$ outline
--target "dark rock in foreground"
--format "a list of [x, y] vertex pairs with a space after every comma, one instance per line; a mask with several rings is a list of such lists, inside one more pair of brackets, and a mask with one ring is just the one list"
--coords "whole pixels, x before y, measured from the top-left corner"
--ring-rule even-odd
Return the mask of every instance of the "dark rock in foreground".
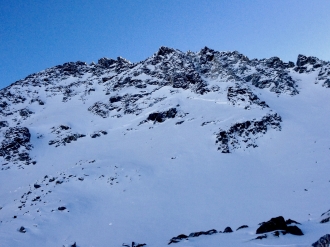
[[287, 228], [286, 222], [282, 216], [278, 216], [280, 217], [273, 218], [267, 222], [262, 223], [260, 227], [256, 230], [256, 234], [260, 234], [270, 232], [277, 230], [286, 230]]
[[[271, 218], [271, 220], [262, 223], [260, 227], [256, 230], [256, 234], [260, 234], [274, 231], [278, 230], [282, 230], [284, 231], [280, 231], [284, 234], [288, 233], [299, 236], [304, 235], [300, 228], [296, 226], [288, 226], [287, 223], [288, 221], [288, 224], [295, 223], [299, 223], [290, 219], [290, 220], [285, 221], [283, 217], [281, 216], [275, 218]], [[279, 236], [279, 232], [277, 235], [274, 236]]]

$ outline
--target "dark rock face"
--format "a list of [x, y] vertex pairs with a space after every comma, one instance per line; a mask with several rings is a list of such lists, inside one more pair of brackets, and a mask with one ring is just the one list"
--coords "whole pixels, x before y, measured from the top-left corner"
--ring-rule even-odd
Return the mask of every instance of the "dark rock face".
[[4, 157], [5, 160], [13, 162], [17, 164], [20, 160], [23, 164], [28, 165], [31, 161], [31, 159], [28, 153], [28, 151], [32, 149], [32, 144], [31, 146], [30, 141], [31, 135], [28, 128], [24, 127], [10, 127], [5, 131], [4, 136], [5, 139], [1, 142], [0, 147], [0, 157]]
[[55, 147], [61, 146], [65, 146], [73, 141], [77, 141], [78, 139], [87, 136], [83, 134], [79, 134], [77, 133], [75, 134], [70, 134], [60, 139], [50, 140], [48, 144], [51, 145], [55, 145]]
[[13, 151], [17, 150], [22, 146], [28, 147], [30, 140], [31, 135], [30, 134], [29, 129], [25, 127], [12, 127], [14, 128], [10, 128], [5, 132], [4, 136], [6, 139], [1, 143], [1, 147], [0, 151], [4, 156], [4, 154], [8, 154]]
[[260, 100], [252, 91], [247, 88], [235, 87], [229, 87], [227, 93], [227, 97], [229, 101], [230, 102], [234, 105], [245, 105], [245, 109], [249, 109], [251, 105], [256, 105], [261, 107], [262, 108], [267, 108], [269, 107], [265, 102]]
[[107, 118], [109, 115], [110, 109], [109, 105], [105, 104], [101, 102], [97, 102], [92, 105], [92, 106], [88, 108], [88, 112], [89, 111], [103, 118]]
[[329, 66], [326, 66], [326, 62], [322, 61], [315, 57], [310, 56], [310, 57], [305, 56], [300, 54], [297, 59], [296, 65], [298, 66], [294, 67], [294, 71], [298, 72], [299, 73], [309, 73], [318, 69], [321, 68], [318, 80], [319, 79], [322, 74], [322, 70], [327, 68]]
[[120, 102], [122, 98], [121, 96], [112, 96], [111, 98], [110, 96], [109, 102], [111, 103]]
[[327, 234], [325, 235], [319, 239], [319, 240], [312, 244], [312, 247], [329, 247], [330, 245], [330, 234]]
[[158, 122], [160, 123], [165, 121], [166, 119], [173, 118], [175, 117], [177, 113], [177, 109], [176, 108], [172, 108], [167, 111], [162, 112], [158, 112], [149, 114], [148, 118], [146, 119], [149, 121]]
[[280, 116], [276, 113], [271, 115], [271, 114], [267, 115], [260, 120], [246, 121], [247, 122], [237, 123], [230, 127], [228, 131], [222, 130], [216, 135], [216, 144], [218, 144], [218, 150], [224, 153], [230, 153], [232, 149], [236, 149], [242, 147], [239, 145], [245, 145], [246, 148], [253, 147], [257, 147], [255, 141], [259, 135], [265, 134], [270, 127], [276, 130], [281, 130], [280, 122], [282, 121]]
[[100, 131], [96, 131], [92, 134], [89, 136], [92, 138], [96, 138], [101, 136], [101, 133], [103, 135], [107, 135], [107, 132], [102, 130]]
[[[269, 232], [276, 231], [274, 234], [275, 236], [279, 236], [279, 232], [283, 233], [284, 234], [288, 233], [299, 236], [304, 235], [300, 228], [296, 226], [288, 226], [286, 222], [282, 216], [278, 216], [280, 217], [273, 218], [266, 222], [263, 222], [260, 227], [256, 230], [256, 234], [260, 234]], [[296, 221], [291, 220], [290, 221], [286, 221], [289, 222], [293, 223]], [[280, 230], [282, 231], [278, 231], [276, 230]]]
[[156, 54], [158, 56], [165, 56], [174, 52], [175, 52], [175, 50], [171, 48], [162, 46], [162, 48], [161, 46]]
[[330, 88], [330, 79], [326, 79], [323, 85], [324, 87], [329, 88]]
[[260, 234], [269, 232], [277, 230], [286, 230], [287, 228], [286, 222], [282, 216], [278, 216], [280, 217], [273, 218], [267, 222], [262, 223], [262, 224], [256, 231], [257, 234]]
[[6, 127], [10, 126], [9, 125], [7, 121], [0, 121], [0, 128]]
[[51, 128], [52, 131], [50, 132], [55, 135], [56, 135], [55, 139], [49, 141], [48, 144], [50, 145], [54, 145], [55, 147], [64, 146], [65, 146], [73, 141], [77, 141], [78, 139], [86, 136], [87, 135], [76, 133], [72, 133], [71, 127], [64, 125], [59, 125], [61, 126]]
[[307, 64], [311, 64], [313, 65], [317, 63], [318, 61], [318, 59], [314, 57], [309, 57], [299, 54], [297, 60], [296, 65], [300, 67], [305, 65]]
[[33, 115], [33, 112], [26, 108], [19, 110], [19, 114], [23, 119], [27, 119], [32, 113]]

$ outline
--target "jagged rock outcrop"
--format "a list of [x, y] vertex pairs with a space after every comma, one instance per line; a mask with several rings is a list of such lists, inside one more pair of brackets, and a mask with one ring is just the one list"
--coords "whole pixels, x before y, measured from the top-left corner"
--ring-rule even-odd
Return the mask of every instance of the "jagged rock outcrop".
[[234, 105], [240, 105], [245, 106], [245, 109], [250, 109], [251, 105], [256, 105], [262, 108], [266, 108], [270, 107], [264, 102], [266, 101], [261, 101], [250, 89], [242, 87], [229, 87], [227, 93], [227, 97], [229, 101], [230, 102]]
[[250, 120], [232, 125], [227, 131], [221, 129], [216, 136], [216, 143], [218, 146], [218, 150], [224, 153], [230, 153], [234, 149], [240, 148], [242, 147], [246, 148], [253, 147], [257, 147], [256, 141], [260, 136], [264, 134], [271, 128], [277, 130], [281, 130], [281, 126], [280, 124], [282, 120], [280, 116], [276, 114], [270, 114], [265, 116], [260, 120], [255, 119], [250, 121]]
[[328, 211], [324, 213], [321, 215], [321, 219], [320, 223], [325, 223], [330, 222], [330, 210], [328, 210]]
[[[0, 157], [3, 159], [4, 165], [8, 163], [21, 164], [28, 165], [31, 163], [35, 164], [35, 160], [34, 162], [29, 155], [29, 150], [31, 150], [33, 146], [30, 142], [31, 135], [28, 128], [24, 127], [9, 127], [4, 133], [4, 138], [0, 145]], [[6, 166], [8, 168], [11, 166]]]
[[312, 247], [329, 247], [330, 245], [330, 234], [327, 234], [323, 236], [318, 240], [316, 242], [312, 244]]
[[76, 133], [72, 133], [72, 131], [71, 127], [64, 125], [60, 125], [60, 126], [50, 128], [52, 129], [51, 133], [55, 135], [56, 135], [55, 139], [50, 140], [48, 143], [50, 145], [54, 145], [55, 147], [64, 146], [65, 146], [73, 141], [77, 141], [78, 139], [87, 136], [84, 134]]

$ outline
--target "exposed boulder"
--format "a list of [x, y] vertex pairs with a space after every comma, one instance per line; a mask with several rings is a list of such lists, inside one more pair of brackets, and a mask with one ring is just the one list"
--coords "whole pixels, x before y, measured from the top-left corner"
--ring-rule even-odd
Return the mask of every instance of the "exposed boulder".
[[26, 233], [26, 228], [23, 226], [22, 226], [17, 230], [22, 233]]
[[116, 60], [112, 59], [109, 59], [105, 57], [102, 58], [101, 57], [98, 61], [98, 64], [103, 67], [105, 68], [109, 68], [116, 63]]
[[173, 118], [175, 117], [177, 113], [177, 109], [175, 108], [170, 108], [169, 110], [161, 112], [157, 112], [149, 114], [147, 121], [153, 121], [154, 123], [158, 122], [160, 123], [165, 121], [166, 119]]
[[90, 137], [93, 138], [99, 137], [102, 135], [100, 134], [107, 135], [107, 132], [102, 130], [100, 131], [95, 131], [94, 133], [90, 134]]
[[260, 234], [270, 232], [277, 230], [286, 230], [287, 228], [286, 222], [282, 216], [278, 216], [280, 217], [272, 218], [267, 222], [263, 222], [260, 227], [256, 230], [256, 234]]
[[279, 236], [280, 231], [281, 232], [284, 234], [288, 233], [299, 236], [304, 235], [300, 228], [296, 226], [289, 226], [288, 227], [287, 222], [291, 224], [297, 222], [292, 220], [285, 221], [285, 219], [281, 216], [278, 217], [272, 218], [269, 221], [261, 223], [261, 226], [256, 230], [256, 234], [260, 234], [270, 232], [277, 231], [273, 234], [276, 236]]
[[230, 233], [234, 231], [230, 228], [230, 227], [226, 227], [223, 232], [224, 233]]

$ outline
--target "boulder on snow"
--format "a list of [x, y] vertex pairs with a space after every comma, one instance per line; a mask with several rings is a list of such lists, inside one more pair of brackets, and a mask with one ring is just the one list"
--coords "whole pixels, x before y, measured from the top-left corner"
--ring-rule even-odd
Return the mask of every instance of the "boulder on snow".
[[278, 216], [280, 217], [272, 218], [267, 222], [263, 222], [260, 227], [256, 230], [256, 234], [260, 234], [269, 232], [277, 230], [286, 230], [287, 228], [286, 222], [282, 216]]
[[[286, 221], [284, 219], [282, 216], [280, 216], [272, 219], [266, 222], [261, 223], [261, 225], [256, 231], [257, 234], [260, 234], [274, 231], [278, 230], [282, 230], [281, 232], [284, 234], [288, 233], [299, 236], [304, 235], [300, 228], [296, 226], [289, 226], [286, 224], [290, 224], [294, 223], [299, 224], [299, 223], [295, 221], [290, 219]], [[280, 234], [276, 235], [278, 233], [275, 233], [275, 236], [280, 236], [278, 235]]]
[[21, 226], [18, 231], [22, 233], [26, 233], [26, 228], [23, 226]]
[[166, 119], [173, 118], [175, 117], [177, 113], [177, 109], [176, 108], [172, 108], [167, 111], [161, 112], [157, 112], [149, 114], [149, 115], [147, 119], [149, 121], [160, 122], [160, 123], [165, 121]]
[[243, 225], [239, 227], [235, 230], [237, 231], [244, 228], [248, 228], [248, 226], [247, 225]]
[[230, 228], [230, 227], [226, 227], [223, 232], [224, 233], [230, 233], [234, 231]]

